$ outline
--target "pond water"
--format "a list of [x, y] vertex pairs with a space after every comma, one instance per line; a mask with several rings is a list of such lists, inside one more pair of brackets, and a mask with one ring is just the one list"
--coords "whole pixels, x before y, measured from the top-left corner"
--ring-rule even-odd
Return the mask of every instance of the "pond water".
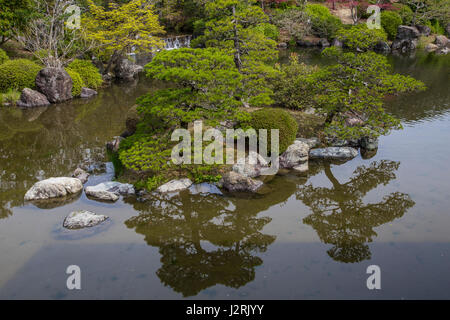
[[[405, 128], [380, 139], [380, 148], [376, 154], [360, 156], [342, 165], [312, 165], [308, 176], [280, 175], [268, 183], [273, 192], [255, 197], [237, 197], [183, 193], [179, 196], [142, 203], [130, 198], [110, 204], [88, 200], [84, 194], [63, 204], [56, 203], [37, 206], [23, 201], [24, 194], [36, 181], [54, 176], [68, 176], [78, 165], [88, 166], [95, 171], [87, 185], [93, 185], [113, 178], [111, 164], [105, 164], [105, 143], [123, 131], [126, 111], [134, 104], [136, 98], [153, 87], [147, 83], [116, 85], [104, 90], [91, 101], [75, 100], [68, 103], [30, 110], [0, 108], [0, 298], [80, 299], [125, 298], [151, 299], [176, 298], [220, 299], [265, 299], [364, 298], [407, 299], [450, 298], [450, 178], [449, 161], [450, 121], [449, 58], [417, 53], [416, 57], [390, 57], [397, 72], [412, 75], [426, 82], [429, 91], [388, 100], [388, 110], [402, 119]], [[108, 215], [111, 222], [89, 229], [71, 232], [62, 229], [63, 219], [72, 211], [81, 209]], [[82, 290], [69, 291], [66, 287], [66, 267], [77, 264], [81, 268]], [[377, 264], [381, 270], [381, 290], [368, 290], [366, 268]]]

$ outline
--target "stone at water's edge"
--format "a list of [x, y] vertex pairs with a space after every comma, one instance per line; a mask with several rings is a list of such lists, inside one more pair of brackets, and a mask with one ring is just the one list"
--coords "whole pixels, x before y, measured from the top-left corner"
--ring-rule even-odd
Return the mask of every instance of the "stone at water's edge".
[[24, 107], [29, 108], [35, 107], [46, 106], [50, 104], [50, 103], [45, 95], [37, 91], [28, 88], [24, 88], [21, 94], [20, 99], [16, 104], [20, 107]]
[[316, 137], [311, 137], [313, 138], [297, 138], [296, 141], [299, 141], [305, 143], [311, 148], [313, 148], [319, 145], [320, 143], [320, 139]]
[[95, 186], [92, 186], [86, 187], [86, 190], [95, 191], [105, 191], [113, 193], [117, 195], [131, 195], [135, 194], [135, 190], [133, 185], [129, 184], [126, 184], [114, 181], [111, 181], [107, 182], [101, 183]]
[[120, 136], [115, 136], [112, 141], [108, 142], [106, 145], [107, 149], [112, 152], [118, 152], [120, 145], [121, 141], [125, 139], [124, 138]]
[[361, 148], [371, 151], [378, 149], [378, 138], [364, 137], [362, 138], [361, 138], [359, 143], [360, 143]]
[[135, 64], [131, 61], [130, 60], [125, 58], [120, 60], [115, 67], [114, 71], [115, 73], [116, 78], [121, 79], [127, 81], [131, 81], [135, 78], [137, 77], [138, 73], [143, 71], [143, 67]]
[[63, 227], [69, 229], [78, 229], [95, 226], [108, 219], [108, 217], [104, 215], [100, 215], [87, 211], [84, 210], [80, 211], [76, 211], [69, 214], [65, 219], [63, 223]]
[[307, 161], [303, 163], [294, 167], [293, 166], [293, 170], [300, 173], [304, 173], [309, 171], [309, 165], [308, 161]]
[[71, 78], [67, 72], [63, 69], [55, 68], [45, 68], [40, 70], [37, 76], [35, 81], [38, 91], [44, 94], [47, 98], [49, 102], [53, 103], [57, 103], [72, 99], [72, 91], [73, 83]]
[[249, 156], [243, 159], [238, 159], [237, 163], [233, 166], [232, 170], [237, 173], [252, 178], [257, 177], [261, 175], [261, 170], [269, 165], [268, 161], [258, 153], [254, 151], [250, 151]]
[[82, 169], [81, 168], [77, 168], [72, 175], [72, 177], [77, 178], [84, 184], [88, 181], [88, 177], [91, 175]]
[[209, 194], [223, 195], [223, 194], [218, 187], [212, 184], [208, 183], [202, 183], [200, 184], [194, 184], [189, 187], [189, 189], [190, 193], [195, 195], [198, 194], [210, 195]]
[[82, 182], [78, 178], [61, 177], [56, 178], [51, 178], [37, 182], [33, 186], [30, 190], [28, 190], [24, 197], [25, 201], [42, 200], [54, 198], [63, 197], [80, 192], [83, 188]]
[[225, 174], [222, 179], [223, 181], [223, 187], [227, 189], [228, 191], [233, 192], [255, 192], [263, 186], [263, 182], [247, 177], [233, 171], [232, 171]]
[[120, 197], [116, 194], [115, 193], [103, 190], [99, 190], [91, 189], [91, 187], [87, 187], [85, 190], [86, 195], [89, 197], [94, 198], [98, 200], [105, 201], [109, 201], [114, 202], [118, 200], [119, 198]]
[[392, 50], [398, 50], [404, 52], [415, 50], [417, 46], [417, 39], [419, 38], [420, 34], [419, 30], [415, 27], [400, 25], [397, 30], [397, 34], [395, 39], [392, 44]]
[[186, 179], [174, 180], [173, 180], [165, 184], [164, 184], [157, 188], [157, 191], [161, 193], [175, 192], [179, 191], [184, 190], [190, 187], [193, 183], [190, 179], [184, 178]]
[[308, 161], [309, 152], [310, 148], [308, 144], [299, 140], [295, 140], [294, 144], [290, 145], [284, 153], [280, 157], [280, 168], [292, 168], [300, 165]]
[[83, 87], [81, 93], [80, 97], [85, 99], [90, 98], [98, 94], [97, 91], [94, 90], [89, 88]]
[[311, 150], [309, 154], [310, 159], [331, 160], [349, 160], [355, 158], [358, 154], [358, 150], [354, 148], [350, 147], [330, 147], [326, 148], [315, 149]]

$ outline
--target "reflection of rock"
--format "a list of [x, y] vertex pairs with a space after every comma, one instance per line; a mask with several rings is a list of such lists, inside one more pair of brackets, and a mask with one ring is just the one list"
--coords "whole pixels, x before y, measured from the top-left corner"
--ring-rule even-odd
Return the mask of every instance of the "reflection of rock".
[[280, 157], [280, 164], [281, 168], [291, 168], [296, 167], [305, 163], [307, 163], [310, 146], [306, 143], [299, 140], [295, 140], [294, 144], [290, 145], [284, 153]]
[[81, 194], [82, 193], [77, 193], [75, 194], [71, 194], [67, 196], [59, 198], [53, 198], [42, 200], [36, 200], [30, 202], [35, 206], [40, 209], [51, 209], [61, 207], [75, 202], [80, 198]]
[[157, 188], [157, 191], [162, 193], [173, 192], [184, 190], [190, 187], [193, 183], [190, 179], [184, 178], [186, 179], [174, 180], [173, 180], [165, 184], [164, 184]]
[[89, 173], [88, 173], [82, 169], [81, 168], [77, 168], [72, 175], [72, 177], [77, 178], [84, 184], [85, 183], [88, 181]]
[[233, 171], [226, 173], [223, 177], [223, 185], [228, 191], [233, 192], [255, 192], [263, 186], [263, 182], [247, 177]]
[[366, 243], [371, 241], [378, 234], [372, 229], [402, 216], [414, 203], [408, 195], [399, 192], [395, 192], [385, 196], [381, 202], [365, 204], [362, 200], [367, 193], [381, 185], [386, 185], [396, 177], [395, 172], [399, 166], [399, 162], [385, 161], [373, 162], [370, 166], [360, 166], [354, 172], [352, 177], [345, 183], [340, 183], [332, 173], [330, 164], [325, 164], [324, 173], [333, 187], [314, 187], [310, 184], [300, 188], [297, 192], [297, 198], [307, 206], [311, 208], [312, 213], [303, 220], [305, 224], [311, 225], [316, 231], [322, 241], [334, 246], [327, 251], [331, 258], [337, 261], [348, 263], [359, 262], [371, 258], [370, 250]]
[[78, 229], [95, 226], [109, 218], [104, 215], [98, 215], [92, 212], [83, 210], [81, 211], [76, 211], [69, 214], [65, 219], [63, 223], [63, 227], [70, 229]]
[[91, 98], [97, 95], [98, 94], [97, 91], [94, 90], [89, 88], [83, 87], [81, 93], [80, 97], [83, 98], [88, 99], [86, 98]]
[[329, 147], [327, 148], [323, 148], [315, 149], [311, 150], [309, 154], [311, 159], [328, 160], [333, 160], [342, 161], [349, 160], [354, 158], [358, 155], [358, 151], [354, 148], [348, 147]]
[[203, 183], [199, 184], [194, 184], [188, 188], [190, 193], [195, 195], [198, 194], [202, 194], [209, 195], [211, 194], [222, 195], [222, 193], [218, 187], [212, 184], [208, 183]]
[[384, 41], [379, 41], [374, 47], [374, 51], [386, 54], [391, 52], [391, 48], [388, 43]]
[[53, 198], [64, 197], [71, 194], [76, 194], [82, 190], [83, 186], [80, 180], [75, 178], [61, 177], [57, 178], [52, 178], [40, 181], [33, 185], [33, 186], [25, 195], [25, 201], [37, 200], [41, 200]]
[[72, 98], [72, 80], [68, 73], [64, 69], [52, 68], [43, 68], [38, 74], [36, 78], [36, 86], [38, 90], [46, 96], [49, 102], [53, 103], [57, 103], [62, 102], [68, 100]]
[[379, 149], [369, 150], [365, 149], [361, 149], [361, 157], [366, 160], [372, 158], [377, 154], [378, 150]]
[[20, 107], [31, 108], [35, 107], [46, 106], [50, 104], [48, 100], [45, 95], [39, 92], [28, 88], [24, 88], [21, 94], [20, 99], [16, 104]]

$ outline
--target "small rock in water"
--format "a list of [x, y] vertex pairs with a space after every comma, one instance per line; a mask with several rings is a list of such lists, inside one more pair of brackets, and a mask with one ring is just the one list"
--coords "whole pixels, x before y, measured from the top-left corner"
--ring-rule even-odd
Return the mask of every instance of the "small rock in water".
[[89, 88], [83, 87], [81, 93], [80, 97], [85, 99], [90, 98], [98, 94], [97, 91], [94, 90]]
[[107, 201], [116, 201], [119, 199], [119, 195], [130, 195], [135, 194], [135, 190], [133, 185], [129, 184], [125, 184], [118, 182], [111, 181], [107, 182], [101, 183], [95, 186], [90, 186], [85, 188], [86, 195], [100, 200]]
[[308, 161], [308, 156], [310, 148], [308, 144], [299, 140], [295, 140], [294, 144], [290, 145], [284, 153], [280, 157], [280, 164], [281, 168], [292, 168], [301, 164]]
[[63, 227], [69, 229], [79, 229], [88, 227], [92, 227], [99, 224], [109, 218], [104, 215], [100, 215], [87, 211], [83, 210], [81, 211], [76, 211], [69, 214], [64, 220]]
[[87, 172], [80, 168], [77, 168], [72, 175], [72, 177], [77, 178], [84, 184], [88, 181], [88, 177], [91, 176]]
[[190, 179], [184, 178], [186, 179], [174, 180], [173, 180], [165, 184], [164, 184], [157, 188], [157, 191], [161, 193], [174, 192], [184, 190], [190, 187], [193, 183]]
[[349, 160], [354, 158], [358, 155], [358, 151], [354, 148], [348, 147], [330, 147], [326, 148], [313, 149], [309, 152], [310, 159], [335, 160]]
[[374, 150], [378, 149], [378, 138], [364, 137], [362, 138], [361, 138], [359, 143], [360, 143], [361, 148], [371, 151], [372, 150]]
[[35, 183], [31, 189], [27, 191], [24, 198], [26, 201], [39, 200], [43, 200], [53, 198], [64, 197], [71, 194], [75, 194], [81, 191], [83, 188], [82, 182], [78, 178], [61, 177], [56, 178], [51, 178], [44, 180]]
[[191, 194], [214, 194], [221, 195], [223, 194], [217, 186], [209, 183], [203, 183], [199, 184], [194, 184], [189, 187], [189, 190]]
[[263, 186], [263, 182], [245, 176], [232, 171], [227, 173], [223, 177], [223, 185], [228, 191], [233, 192], [241, 192], [239, 191], [248, 192], [255, 192]]
[[50, 103], [45, 95], [37, 91], [28, 88], [24, 88], [21, 94], [20, 99], [16, 104], [20, 107], [32, 108], [35, 107], [46, 106], [50, 104]]
[[87, 187], [85, 190], [86, 195], [90, 197], [94, 198], [98, 200], [105, 201], [110, 201], [114, 202], [118, 200], [119, 198], [120, 197], [116, 194], [112, 192], [101, 190], [95, 190], [89, 189], [92, 187]]
[[303, 173], [308, 172], [309, 168], [309, 166], [308, 162], [306, 162], [297, 166], [293, 167], [293, 170], [297, 171], [295, 172]]

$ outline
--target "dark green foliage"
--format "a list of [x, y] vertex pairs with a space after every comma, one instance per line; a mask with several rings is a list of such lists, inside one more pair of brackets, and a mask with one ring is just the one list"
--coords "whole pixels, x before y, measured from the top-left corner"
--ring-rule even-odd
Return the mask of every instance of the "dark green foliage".
[[407, 5], [396, 3], [397, 4], [393, 4], [393, 6], [396, 10], [394, 11], [397, 12], [399, 14], [402, 19], [402, 24], [405, 25], [411, 25], [414, 13], [413, 12], [411, 8]]
[[28, 21], [32, 17], [33, 13], [33, 1], [29, 0], [0, 0], [0, 44], [4, 43], [8, 40], [13, 38], [18, 35], [16, 33], [24, 30]]
[[322, 38], [332, 39], [335, 37], [336, 33], [342, 24], [339, 18], [332, 15], [327, 7], [319, 4], [307, 4], [305, 10], [305, 11], [311, 20], [311, 27], [314, 34], [315, 35]]
[[71, 69], [67, 68], [66, 67], [66, 72], [68, 73], [72, 80], [73, 87], [72, 88], [72, 96], [77, 97], [81, 95], [82, 88], [85, 87], [84, 81], [83, 80], [79, 74], [79, 73]]
[[272, 108], [264, 108], [259, 110], [258, 110], [251, 113], [251, 118], [248, 122], [248, 126], [254, 129], [258, 132], [259, 129], [267, 129], [268, 147], [268, 151], [270, 151], [271, 139], [270, 129], [279, 129], [279, 154], [283, 153], [295, 140], [298, 130], [298, 124], [294, 118], [285, 110]]
[[352, 50], [360, 50], [364, 51], [372, 49], [375, 45], [381, 41], [386, 41], [387, 37], [386, 33], [380, 29], [369, 29], [365, 23], [356, 25], [342, 28], [337, 32], [337, 39], [343, 42], [345, 46]]
[[42, 68], [41, 66], [29, 60], [25, 59], [19, 59], [15, 60], [10, 60], [1, 65], [0, 66], [0, 92], [5, 92], [9, 89], [14, 89], [21, 90], [26, 87], [31, 88], [35, 88], [35, 79], [38, 73]]
[[277, 26], [274, 25], [269, 23], [263, 23], [261, 24], [260, 24], [254, 28], [257, 31], [261, 32], [266, 37], [273, 40], [277, 41], [279, 37], [280, 34]]
[[391, 40], [395, 39], [397, 32], [398, 26], [402, 24], [402, 19], [399, 14], [393, 11], [383, 11], [381, 14], [381, 24], [383, 28], [387, 34], [388, 38]]
[[93, 65], [91, 61], [75, 59], [75, 60], [71, 62], [67, 67], [72, 70], [77, 72], [81, 77], [86, 87], [94, 89], [98, 89], [101, 85], [103, 81], [100, 73], [98, 69]]
[[[362, 136], [376, 136], [388, 133], [391, 128], [401, 128], [399, 120], [385, 112], [383, 105], [383, 98], [387, 95], [425, 89], [425, 84], [411, 77], [391, 73], [392, 69], [385, 56], [370, 52], [358, 54], [349, 52], [345, 53], [335, 47], [324, 49], [323, 55], [336, 60], [334, 64], [324, 67], [312, 74], [307, 80], [311, 90], [315, 93], [314, 100], [319, 111], [327, 115], [326, 124], [326, 132], [331, 135], [338, 136], [344, 139], [353, 138], [358, 138]], [[365, 122], [365, 126], [347, 126], [345, 120], [349, 113], [360, 116]]]
[[9, 60], [9, 58], [5, 51], [1, 49], [0, 50], [0, 65]]

